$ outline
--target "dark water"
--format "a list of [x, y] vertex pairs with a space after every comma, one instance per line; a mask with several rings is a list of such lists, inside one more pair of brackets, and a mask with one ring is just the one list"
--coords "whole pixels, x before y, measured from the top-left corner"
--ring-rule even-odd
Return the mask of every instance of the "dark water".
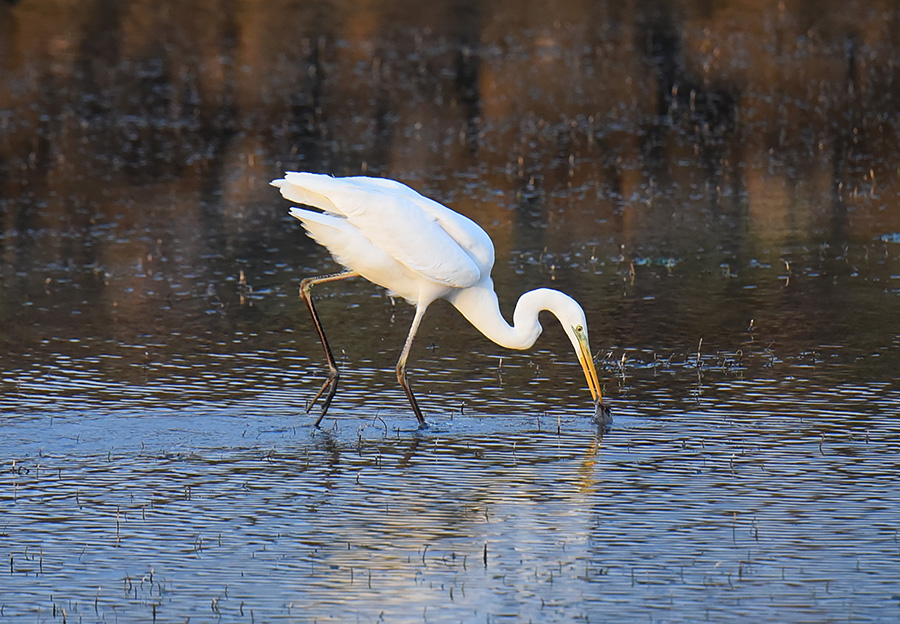
[[[445, 622], [649, 621], [894, 622], [900, 615], [900, 489], [900, 375], [900, 87], [897, 48], [900, 14], [893, 3], [604, 3], [210, 2], [21, 2], [0, 6], [0, 621], [57, 622]], [[565, 289], [585, 306], [604, 391], [616, 415], [611, 432], [597, 431], [580, 368], [552, 318], [532, 352], [509, 352], [485, 340], [445, 303], [428, 310], [409, 371], [432, 428], [419, 432], [392, 371], [413, 315], [410, 307], [359, 280], [321, 287], [318, 306], [344, 370], [341, 390], [320, 431], [303, 409], [323, 379], [322, 351], [296, 290], [302, 277], [336, 270], [327, 253], [306, 238], [269, 182], [287, 169], [398, 178], [480, 222], [497, 244], [496, 286], [507, 315], [522, 291], [540, 285]]]

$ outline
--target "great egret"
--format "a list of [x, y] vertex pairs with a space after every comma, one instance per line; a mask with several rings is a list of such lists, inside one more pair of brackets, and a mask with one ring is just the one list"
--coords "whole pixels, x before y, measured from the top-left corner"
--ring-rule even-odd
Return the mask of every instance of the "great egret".
[[537, 315], [545, 309], [558, 317], [583, 369], [599, 415], [608, 418], [588, 342], [588, 331], [584, 311], [574, 299], [559, 291], [543, 288], [527, 292], [519, 298], [513, 315], [514, 323], [511, 327], [502, 317], [490, 274], [494, 261], [494, 245], [486, 232], [473, 221], [424, 196], [404, 184], [389, 179], [365, 177], [338, 177], [302, 172], [286, 172], [285, 177], [271, 182], [285, 198], [298, 204], [319, 208], [323, 213], [291, 207], [290, 214], [300, 220], [311, 237], [329, 250], [335, 260], [346, 268], [345, 272], [303, 279], [300, 290], [322, 342], [330, 375], [308, 406], [307, 413], [328, 390], [316, 427], [321, 422], [338, 388], [339, 372], [309, 291], [314, 285], [360, 276], [407, 300], [416, 307], [412, 325], [396, 367], [396, 375], [421, 426], [426, 422], [407, 380], [406, 365], [411, 346], [427, 307], [440, 297], [447, 300], [487, 337], [503, 347], [523, 350], [531, 347], [543, 330]]

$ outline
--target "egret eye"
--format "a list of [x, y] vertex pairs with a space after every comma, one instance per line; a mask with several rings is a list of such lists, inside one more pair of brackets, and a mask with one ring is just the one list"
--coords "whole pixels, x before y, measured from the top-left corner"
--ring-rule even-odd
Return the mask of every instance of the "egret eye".
[[575, 327], [575, 331], [576, 333], [580, 333], [583, 332], [583, 326], [581, 325], [579, 325]]

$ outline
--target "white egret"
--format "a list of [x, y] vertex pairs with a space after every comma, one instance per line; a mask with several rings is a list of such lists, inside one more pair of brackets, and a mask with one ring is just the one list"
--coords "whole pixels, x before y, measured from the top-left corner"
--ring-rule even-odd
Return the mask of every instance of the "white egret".
[[609, 416], [602, 402], [600, 386], [588, 342], [588, 330], [584, 311], [574, 299], [556, 290], [542, 288], [523, 293], [516, 306], [511, 327], [502, 316], [490, 275], [494, 260], [494, 245], [486, 232], [473, 221], [424, 196], [404, 184], [388, 179], [365, 177], [336, 178], [325, 175], [288, 171], [284, 178], [271, 181], [288, 201], [321, 209], [322, 213], [291, 207], [290, 214], [300, 220], [311, 237], [329, 250], [335, 260], [346, 268], [345, 272], [303, 279], [300, 291], [318, 332], [329, 367], [329, 376], [309, 405], [307, 413], [327, 390], [317, 425], [321, 422], [337, 390], [339, 372], [309, 291], [314, 285], [360, 276], [407, 300], [416, 307], [412, 325], [396, 367], [397, 377], [421, 426], [426, 422], [407, 380], [406, 366], [410, 348], [427, 307], [438, 298], [446, 299], [488, 338], [507, 349], [530, 349], [542, 331], [538, 316], [543, 309], [555, 314], [572, 344], [597, 407], [597, 414]]

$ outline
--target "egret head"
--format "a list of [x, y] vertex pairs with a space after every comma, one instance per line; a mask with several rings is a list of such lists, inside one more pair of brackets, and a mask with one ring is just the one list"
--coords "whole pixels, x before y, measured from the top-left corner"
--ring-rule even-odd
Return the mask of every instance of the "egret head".
[[587, 324], [585, 314], [581, 306], [574, 299], [560, 292], [559, 296], [555, 296], [556, 301], [552, 311], [557, 316], [572, 344], [579, 362], [584, 372], [590, 391], [595, 402], [601, 402], [602, 398], [600, 386], [589, 344]]

